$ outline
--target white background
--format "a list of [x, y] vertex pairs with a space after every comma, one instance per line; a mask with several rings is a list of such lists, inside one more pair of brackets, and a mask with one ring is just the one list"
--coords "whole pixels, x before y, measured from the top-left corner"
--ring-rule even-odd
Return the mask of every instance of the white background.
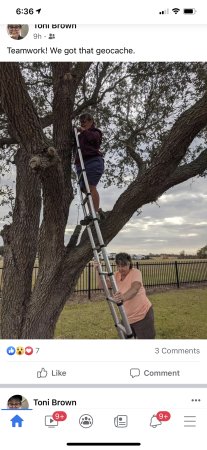
[[[1, 408], [6, 408], [8, 397], [18, 393], [24, 396], [29, 402], [29, 406], [34, 411], [9, 410], [0, 412], [1, 417], [0, 426], [1, 442], [10, 442], [10, 446], [4, 448], [12, 449], [11, 442], [15, 442], [15, 448], [24, 450], [28, 449], [33, 450], [38, 448], [42, 449], [61, 450], [65, 448], [76, 448], [74, 447], [66, 447], [66, 442], [141, 442], [141, 449], [172, 450], [181, 448], [181, 442], [185, 443], [185, 449], [192, 450], [196, 449], [205, 450], [205, 436], [204, 432], [206, 423], [207, 405], [206, 390], [198, 389], [112, 389], [35, 389], [20, 388], [21, 390], [16, 388], [5, 389], [1, 394]], [[51, 415], [56, 411], [63, 411], [67, 413], [67, 421], [59, 422], [58, 426], [51, 428], [45, 427], [45, 415]], [[171, 416], [170, 420], [154, 428], [150, 426], [152, 416], [162, 410], [170, 412]], [[124, 428], [118, 428], [114, 426], [114, 418], [118, 415], [128, 415], [128, 426]], [[93, 418], [93, 425], [89, 428], [82, 428], [79, 423], [79, 418], [84, 414], [90, 414]], [[51, 398], [62, 400], [76, 400], [77, 406], [51, 406]], [[184, 415], [196, 415], [196, 427], [188, 428], [184, 426]], [[17, 414], [24, 420], [22, 428], [12, 428], [10, 421]], [[50, 406], [34, 406], [33, 399], [46, 400], [50, 399]], [[192, 399], [201, 399], [197, 402], [192, 402]], [[128, 449], [140, 447], [122, 447]], [[121, 447], [111, 447], [120, 449]]]
[[[9, 36], [7, 32], [6, 24], [0, 25], [0, 59], [3, 61], [71, 61], [75, 60], [84, 61], [154, 61], [206, 61], [206, 51], [207, 29], [207, 25], [187, 25], [183, 26], [179, 25], [138, 25], [124, 26], [118, 25], [114, 26], [84, 25], [80, 25], [75, 29], [51, 29], [35, 29], [34, 24], [30, 25], [28, 35], [20, 41], [16, 41]], [[96, 53], [96, 49], [122, 49], [125, 47], [133, 49], [134, 53], [130, 54], [114, 54], [102, 53], [99, 57]], [[24, 49], [43, 49], [44, 53], [11, 53], [11, 48], [15, 50]], [[93, 53], [79, 53], [79, 47], [87, 49], [93, 48]], [[50, 49], [55, 47], [63, 50], [61, 53], [51, 53]], [[55, 39], [49, 39], [49, 33], [55, 34]], [[65, 55], [64, 50], [71, 49], [71, 54]], [[33, 39], [36, 34], [42, 37], [38, 39]], [[76, 47], [76, 53], [73, 52]]]
[[[153, 343], [149, 340], [82, 340], [26, 341], [11, 341], [4, 340], [0, 359], [1, 363], [0, 384], [8, 383], [25, 384], [31, 383], [42, 384], [79, 384], [89, 385], [112, 384], [133, 386], [137, 384], [155, 384], [206, 383], [206, 341], [200, 340], [163, 340], [157, 340]], [[32, 346], [34, 350], [33, 355], [7, 355], [7, 348], [11, 344], [14, 348]], [[144, 370], [155, 371], [180, 371], [180, 376], [144, 375]], [[136, 377], [130, 377], [130, 368], [140, 368], [140, 375]], [[43, 367], [48, 373], [46, 378], [37, 379], [37, 374]], [[52, 376], [52, 370], [66, 371], [66, 376]], [[40, 348], [37, 354], [35, 348]]]
[[[175, 1], [159, 1], [147, 0], [144, 2], [137, 2], [137, 0], [133, 0], [114, 2], [107, 0], [98, 4], [96, 0], [90, 0], [90, 3], [87, 3], [83, 0], [76, 2], [66, 2], [61, 0], [57, 3], [53, 3], [43, 0], [36, 1], [32, 0], [30, 2], [22, 0], [17, 3], [15, 0], [11, 0], [8, 4], [6, 4], [1, 12], [2, 21], [12, 23], [16, 17], [28, 17], [27, 23], [32, 23], [33, 17], [48, 21], [48, 17], [54, 21], [61, 21], [68, 17], [71, 23], [92, 24], [114, 24], [155, 23], [162, 24], [163, 20], [167, 23], [206, 23], [207, 15], [207, 6], [203, 0], [197, 0], [193, 2], [179, 1], [176, 6]], [[183, 15], [183, 8], [196, 8], [196, 14], [192, 15]], [[24, 14], [23, 8], [34, 8], [34, 14]], [[159, 11], [165, 10], [169, 9], [169, 15], [159, 15]], [[180, 10], [178, 14], [173, 14], [172, 9], [178, 6]], [[16, 8], [21, 8], [22, 14], [16, 15]], [[42, 8], [40, 15], [35, 10]]]

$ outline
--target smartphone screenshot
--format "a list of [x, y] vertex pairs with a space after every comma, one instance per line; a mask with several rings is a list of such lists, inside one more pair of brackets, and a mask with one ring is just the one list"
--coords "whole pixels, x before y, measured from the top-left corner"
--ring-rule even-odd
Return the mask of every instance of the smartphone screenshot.
[[205, 448], [205, 422], [207, 411], [206, 357], [207, 351], [207, 243], [206, 238], [207, 168], [207, 64], [205, 43], [207, 35], [207, 9], [204, 4], [155, 4], [149, 0], [142, 5], [132, 0], [115, 5], [107, 0], [102, 6], [92, 0], [87, 6], [82, 0], [77, 4], [50, 5], [45, 2], [4, 6], [0, 27], [0, 313], [1, 362], [0, 385], [0, 445], [9, 450], [15, 445], [17, 449], [118, 448], [139, 447], [145, 449]]

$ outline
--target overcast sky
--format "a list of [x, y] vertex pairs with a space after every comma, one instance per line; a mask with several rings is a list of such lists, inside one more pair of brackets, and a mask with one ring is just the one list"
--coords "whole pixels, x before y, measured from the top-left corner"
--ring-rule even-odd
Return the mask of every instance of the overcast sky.
[[[159, 253], [179, 253], [184, 250], [187, 253], [196, 253], [198, 249], [207, 244], [207, 181], [203, 178], [197, 179], [186, 182], [167, 191], [159, 200], [156, 204], [150, 204], [143, 207], [141, 215], [138, 216], [135, 214], [113, 241], [109, 244], [108, 248], [109, 252], [125, 251], [131, 253], [138, 254]], [[103, 210], [110, 210], [122, 191], [112, 187], [105, 189], [100, 187], [101, 205]], [[77, 198], [73, 204], [69, 223], [66, 232], [69, 236], [77, 219], [78, 209], [75, 205]]]
[[[199, 249], [207, 244], [207, 180], [204, 178], [195, 178], [188, 181], [169, 190], [158, 200], [157, 204], [150, 204], [143, 207], [141, 215], [134, 215], [112, 242], [108, 246], [109, 252], [115, 252], [124, 251], [134, 254], [163, 253], [179, 253], [184, 250], [187, 253], [195, 253]], [[101, 206], [103, 210], [110, 210], [123, 190], [112, 187], [105, 189], [100, 184], [99, 189], [101, 200]], [[69, 222], [66, 229], [66, 241], [67, 243], [77, 222], [78, 208], [76, 205], [79, 201], [78, 196], [73, 202]], [[13, 187], [14, 173], [5, 178], [4, 182]], [[1, 218], [6, 212], [6, 208], [1, 207]], [[1, 221], [0, 228], [4, 225]], [[79, 216], [82, 218], [82, 211]], [[3, 243], [1, 238], [0, 245]]]

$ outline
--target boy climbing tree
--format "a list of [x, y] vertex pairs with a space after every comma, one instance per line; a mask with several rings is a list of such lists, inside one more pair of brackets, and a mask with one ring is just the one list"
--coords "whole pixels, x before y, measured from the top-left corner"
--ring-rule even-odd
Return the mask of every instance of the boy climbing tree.
[[[102, 133], [95, 125], [93, 117], [90, 113], [86, 112], [80, 116], [80, 127], [78, 127], [80, 148], [81, 150], [87, 177], [94, 207], [98, 220], [104, 215], [100, 207], [99, 209], [100, 199], [99, 194], [96, 187], [104, 171], [104, 161], [103, 156], [100, 150], [100, 146], [102, 141]], [[80, 159], [77, 153], [75, 161], [78, 177], [81, 173], [81, 168]], [[92, 219], [92, 215], [90, 214], [81, 221], [81, 225], [88, 225]], [[80, 182], [80, 186], [81, 190], [85, 193], [86, 189], [84, 181], [83, 176]]]

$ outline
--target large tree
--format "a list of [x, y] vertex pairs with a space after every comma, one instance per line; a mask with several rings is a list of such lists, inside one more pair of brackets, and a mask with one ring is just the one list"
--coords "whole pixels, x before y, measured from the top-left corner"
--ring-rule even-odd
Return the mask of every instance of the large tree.
[[[58, 318], [67, 300], [72, 294], [78, 279], [87, 262], [91, 259], [92, 253], [86, 229], [82, 234], [80, 242], [76, 245], [80, 227], [76, 227], [67, 246], [64, 242], [65, 229], [68, 221], [71, 203], [74, 198], [72, 160], [73, 137], [72, 120], [85, 110], [91, 107], [95, 112], [98, 123], [104, 131], [106, 157], [110, 162], [106, 170], [105, 184], [125, 185], [125, 190], [107, 213], [106, 219], [101, 221], [101, 228], [106, 245], [112, 240], [136, 211], [149, 202], [155, 202], [166, 190], [187, 180], [192, 177], [204, 175], [207, 167], [206, 133], [207, 119], [206, 67], [201, 64], [173, 63], [59, 63], [36, 63], [32, 64], [0, 63], [0, 145], [4, 170], [11, 161], [16, 165], [16, 192], [11, 223], [4, 226], [2, 233], [4, 244], [3, 298], [1, 308], [1, 337], [6, 338], [53, 338]], [[32, 291], [32, 273], [37, 252], [39, 257], [39, 271], [35, 286]]]
[[207, 245], [205, 245], [205, 246], [198, 250], [197, 252], [197, 256], [200, 258], [207, 258]]

